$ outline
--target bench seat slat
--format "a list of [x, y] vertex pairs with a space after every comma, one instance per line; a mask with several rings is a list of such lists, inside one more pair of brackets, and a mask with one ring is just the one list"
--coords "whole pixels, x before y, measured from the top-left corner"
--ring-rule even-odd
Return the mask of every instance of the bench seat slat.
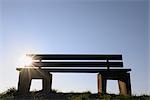
[[[115, 73], [119, 73], [131, 71], [131, 69], [108, 69], [110, 70], [106, 69], [68, 69], [70, 68], [66, 69], [62, 69], [64, 68], [60, 69], [61, 68], [58, 69], [55, 68], [51, 69], [45, 69], [47, 68], [41, 70], [45, 70], [51, 72], [63, 72], [61, 73], [66, 72], [70, 73], [68, 72], [73, 73], [71, 72], [79, 73], [77, 72], [82, 73], [97, 73], [101, 72], [99, 73], [104, 72], [108, 72], [108, 71], [113, 73], [117, 72]], [[18, 71], [19, 69], [19, 71], [23, 69], [27, 69], [25, 68], [17, 68]], [[34, 69], [37, 70], [39, 69]], [[30, 71], [30, 68], [29, 69]], [[31, 67], [31, 69], [32, 69], [32, 68]]]
[[38, 59], [43, 60], [107, 60], [105, 59], [112, 60], [122, 60], [122, 55], [120, 54], [111, 54], [105, 55], [107, 54], [27, 54], [27, 56], [29, 56], [33, 58], [35, 60], [40, 60]]
[[123, 62], [107, 62], [109, 63], [105, 62], [33, 62], [32, 66], [33, 65], [35, 67], [107, 67], [109, 64], [109, 67], [123, 67]]

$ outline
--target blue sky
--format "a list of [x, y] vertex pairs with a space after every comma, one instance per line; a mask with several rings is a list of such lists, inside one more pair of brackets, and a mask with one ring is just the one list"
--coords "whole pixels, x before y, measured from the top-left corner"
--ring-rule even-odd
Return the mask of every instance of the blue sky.
[[[18, 60], [20, 56], [26, 53], [71, 53], [114, 54], [123, 54], [124, 68], [132, 68], [131, 75], [132, 90], [134, 94], [146, 94], [150, 93], [148, 90], [149, 86], [148, 81], [149, 77], [148, 76], [149, 71], [148, 70], [148, 0], [0, 0], [1, 7], [0, 18], [0, 74], [0, 91], [3, 91], [10, 87], [14, 86], [17, 87], [18, 77], [18, 73], [15, 68], [18, 67]], [[89, 90], [93, 92], [97, 92], [96, 83], [96, 74], [54, 74], [53, 83], [53, 88], [66, 92], [71, 91], [84, 91]], [[108, 92], [115, 92], [118, 90], [113, 87], [117, 87], [116, 82], [109, 81], [108, 86]], [[36, 87], [41, 87], [41, 85], [34, 83]]]

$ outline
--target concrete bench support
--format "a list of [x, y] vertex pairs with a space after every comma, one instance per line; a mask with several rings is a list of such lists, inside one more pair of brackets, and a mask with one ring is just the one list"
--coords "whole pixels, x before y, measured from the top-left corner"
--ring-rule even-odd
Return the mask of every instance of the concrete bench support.
[[99, 74], [101, 73], [97, 74], [97, 78], [98, 88], [98, 94], [101, 95], [106, 94], [107, 80], [110, 80], [108, 79], [113, 80], [118, 80], [118, 84], [120, 93], [120, 95], [125, 95], [123, 96], [127, 95], [131, 95], [131, 88], [130, 77], [130, 73], [122, 73], [124, 74], [115, 73], [117, 74], [113, 73], [108, 73], [110, 74], [105, 73]]
[[42, 92], [47, 93], [51, 92], [52, 80], [52, 74], [51, 74], [47, 71], [46, 71], [39, 69], [32, 69], [26, 68], [28, 69], [24, 69], [20, 70], [19, 75], [18, 89], [18, 93], [21, 94], [28, 94], [30, 90], [30, 87], [32, 79], [42, 79]]
[[131, 86], [130, 79], [130, 75], [131, 74], [127, 73], [123, 76], [119, 78], [121, 79], [118, 79], [119, 88], [120, 92], [120, 95], [131, 95]]

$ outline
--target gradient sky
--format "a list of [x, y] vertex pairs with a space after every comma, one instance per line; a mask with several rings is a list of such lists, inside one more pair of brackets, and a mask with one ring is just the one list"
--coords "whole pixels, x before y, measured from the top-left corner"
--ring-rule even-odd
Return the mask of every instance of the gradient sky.
[[[123, 54], [124, 68], [132, 68], [131, 75], [131, 80], [132, 90], [133, 94], [150, 94], [148, 81], [149, 77], [148, 65], [148, 0], [0, 0], [0, 92], [1, 92], [13, 86], [17, 88], [18, 76], [19, 75], [16, 69], [20, 56], [26, 53], [82, 53], [103, 54]], [[89, 90], [92, 92], [97, 92], [96, 78], [96, 74], [54, 74], [53, 83], [53, 88], [62, 91], [66, 92], [71, 91], [77, 91], [79, 92]], [[117, 81], [108, 81], [108, 92], [118, 92], [117, 85]], [[41, 88], [41, 85], [34, 82], [34, 86], [31, 88]]]

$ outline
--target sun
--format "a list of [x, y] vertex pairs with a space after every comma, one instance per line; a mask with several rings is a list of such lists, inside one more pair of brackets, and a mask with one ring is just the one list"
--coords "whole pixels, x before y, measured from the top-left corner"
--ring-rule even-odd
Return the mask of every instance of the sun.
[[19, 62], [19, 67], [27, 67], [25, 66], [30, 67], [32, 66], [33, 59], [31, 58], [33, 57], [31, 57], [24, 55], [20, 57]]
[[32, 58], [27, 56], [24, 58], [24, 65], [26, 66], [30, 66], [32, 63]]

